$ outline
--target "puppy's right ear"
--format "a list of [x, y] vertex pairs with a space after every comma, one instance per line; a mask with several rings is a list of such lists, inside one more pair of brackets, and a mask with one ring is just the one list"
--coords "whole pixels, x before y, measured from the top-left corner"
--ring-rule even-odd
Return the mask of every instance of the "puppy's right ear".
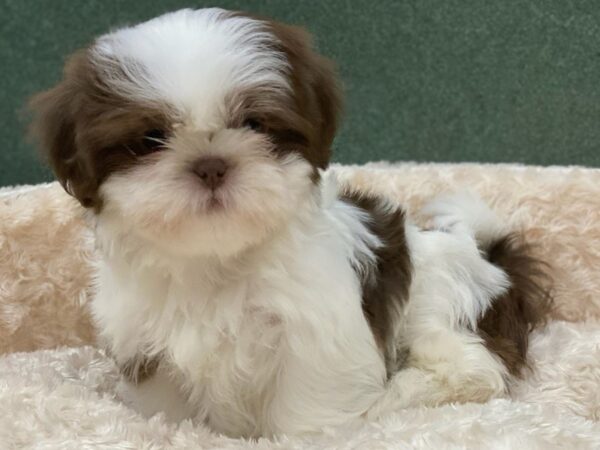
[[79, 115], [83, 101], [82, 88], [86, 75], [85, 70], [90, 65], [85, 51], [80, 51], [69, 58], [64, 69], [63, 80], [50, 90], [35, 95], [29, 102], [29, 109], [32, 114], [32, 119], [29, 129], [29, 133], [37, 143], [42, 154], [63, 187], [68, 193], [76, 198], [85, 207], [93, 207], [97, 203], [96, 194], [97, 189], [94, 178], [86, 160], [84, 149], [78, 148], [77, 133]]

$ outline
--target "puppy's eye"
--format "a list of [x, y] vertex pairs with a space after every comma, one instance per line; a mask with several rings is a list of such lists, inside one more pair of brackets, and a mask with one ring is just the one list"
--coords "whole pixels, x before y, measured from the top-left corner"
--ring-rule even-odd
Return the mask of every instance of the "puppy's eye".
[[154, 151], [160, 148], [164, 147], [166, 139], [166, 134], [163, 130], [159, 129], [153, 129], [146, 132], [143, 138], [143, 143], [149, 150]]
[[257, 119], [253, 118], [249, 118], [244, 121], [243, 126], [257, 132], [264, 132], [265, 129], [263, 124]]
[[137, 156], [142, 156], [162, 150], [165, 148], [167, 137], [165, 131], [160, 129], [152, 129], [147, 131], [139, 141], [131, 144], [127, 145], [127, 149], [133, 154]]

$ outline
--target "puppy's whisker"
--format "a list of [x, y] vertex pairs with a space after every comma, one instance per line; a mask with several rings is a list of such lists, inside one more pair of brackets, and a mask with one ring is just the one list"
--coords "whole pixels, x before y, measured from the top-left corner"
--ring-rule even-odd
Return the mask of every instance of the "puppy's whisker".
[[158, 138], [150, 137], [145, 137], [144, 139], [147, 141], [155, 142], [164, 146], [166, 146], [168, 142], [168, 140]]

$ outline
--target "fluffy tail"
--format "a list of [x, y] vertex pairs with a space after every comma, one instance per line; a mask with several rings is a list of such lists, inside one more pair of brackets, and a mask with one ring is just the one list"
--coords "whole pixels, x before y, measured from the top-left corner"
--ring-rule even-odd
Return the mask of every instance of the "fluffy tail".
[[465, 191], [436, 197], [422, 209], [422, 214], [431, 217], [433, 228], [453, 232], [462, 232], [472, 235], [476, 240], [479, 248], [486, 249], [494, 242], [509, 233], [503, 223], [489, 207], [480, 198], [469, 192]]

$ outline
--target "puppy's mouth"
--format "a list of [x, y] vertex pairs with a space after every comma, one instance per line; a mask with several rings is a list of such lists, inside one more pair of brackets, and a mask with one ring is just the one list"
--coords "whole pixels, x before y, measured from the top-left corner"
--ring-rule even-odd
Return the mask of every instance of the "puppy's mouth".
[[208, 200], [206, 206], [206, 211], [209, 212], [213, 212], [220, 211], [224, 209], [224, 203], [222, 199], [218, 198], [217, 193], [216, 192], [212, 192], [209, 199]]

